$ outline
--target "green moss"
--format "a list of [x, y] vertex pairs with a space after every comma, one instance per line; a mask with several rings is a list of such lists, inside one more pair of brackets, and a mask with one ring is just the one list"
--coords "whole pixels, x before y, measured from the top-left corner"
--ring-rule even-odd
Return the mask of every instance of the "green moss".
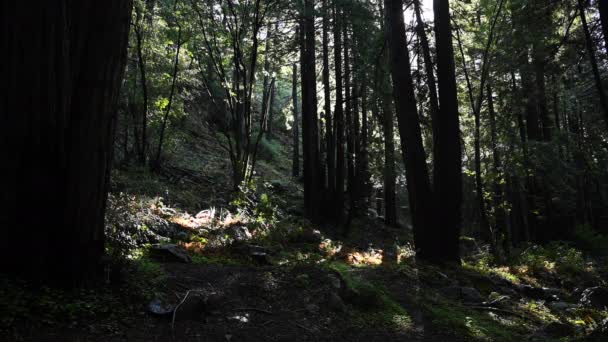
[[510, 272], [509, 268], [505, 267], [494, 267], [489, 264], [486, 259], [481, 259], [474, 263], [463, 262], [462, 267], [467, 270], [479, 273], [483, 275], [490, 276], [495, 276], [509, 281], [515, 284], [519, 284], [521, 281], [518, 276]]
[[438, 331], [449, 332], [461, 339], [473, 341], [513, 341], [518, 340], [524, 332], [521, 322], [504, 320], [489, 312], [474, 311], [457, 303], [446, 301], [429, 299], [424, 307], [426, 313], [430, 318], [433, 328]]
[[342, 263], [334, 262], [327, 265], [329, 270], [339, 273], [346, 284], [345, 297], [352, 305], [353, 322], [358, 326], [367, 327], [385, 327], [401, 331], [410, 330], [413, 325], [412, 319], [409, 313], [397, 302], [391, 296], [389, 292], [381, 285], [366, 281], [354, 274], [354, 268]]
[[247, 261], [235, 258], [228, 256], [205, 256], [198, 254], [192, 255], [192, 263], [199, 265], [218, 265], [237, 266], [249, 264]]

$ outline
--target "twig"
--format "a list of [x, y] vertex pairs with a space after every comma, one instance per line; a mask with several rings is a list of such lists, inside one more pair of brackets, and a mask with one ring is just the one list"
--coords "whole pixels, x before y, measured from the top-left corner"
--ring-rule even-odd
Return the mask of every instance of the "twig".
[[489, 311], [507, 314], [515, 316], [523, 319], [525, 317], [519, 314], [512, 311], [500, 309], [499, 308], [483, 306], [467, 306], [467, 307], [472, 309], [485, 311]]
[[263, 323], [259, 326], [264, 327], [267, 325], [271, 323], [273, 323], [276, 321], [270, 320], [268, 321], [267, 321]]
[[252, 311], [259, 312], [271, 315], [275, 314], [274, 313], [269, 311], [257, 308], [234, 308], [236, 309], [231, 309], [231, 311]]
[[180, 307], [180, 306], [184, 304], [191, 292], [203, 292], [203, 290], [188, 290], [186, 294], [182, 300], [180, 302], [174, 309], [173, 311], [171, 327], [172, 331], [174, 330], [174, 325], [177, 311]]
[[310, 328], [308, 328], [305, 326], [299, 323], [295, 322], [293, 322], [295, 325], [305, 330], [311, 334], [315, 334], [314, 333]]

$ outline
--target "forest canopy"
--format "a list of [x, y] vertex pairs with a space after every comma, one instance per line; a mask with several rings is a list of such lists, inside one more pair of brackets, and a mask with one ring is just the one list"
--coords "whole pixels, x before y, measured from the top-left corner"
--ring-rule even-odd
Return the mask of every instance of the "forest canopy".
[[[0, 333], [23, 339], [44, 337], [23, 335], [33, 321], [50, 323], [37, 333], [52, 335], [65, 327], [59, 316], [86, 324], [107, 319], [108, 303], [129, 302], [117, 316], [133, 318], [139, 326], [165, 327], [153, 333], [163, 338], [193, 328], [175, 317], [197, 292], [206, 322], [215, 328], [200, 334], [213, 341], [252, 335], [251, 339], [367, 340], [370, 335], [389, 340], [543, 340], [551, 338], [602, 340], [608, 332], [608, 265], [608, 1], [600, 0], [106, 0], [58, 0], [50, 4], [27, 6], [16, 0], [5, 0], [0, 6], [0, 72], [4, 80], [0, 98], [0, 150], [5, 157], [0, 169], [0, 226], [5, 234], [0, 241], [1, 304], [17, 314], [0, 314]], [[59, 299], [68, 297], [46, 318], [34, 315]], [[300, 308], [276, 311], [292, 297]], [[237, 288], [230, 275], [246, 286], [264, 284], [264, 289]], [[79, 289], [91, 290], [90, 295], [74, 294]]]

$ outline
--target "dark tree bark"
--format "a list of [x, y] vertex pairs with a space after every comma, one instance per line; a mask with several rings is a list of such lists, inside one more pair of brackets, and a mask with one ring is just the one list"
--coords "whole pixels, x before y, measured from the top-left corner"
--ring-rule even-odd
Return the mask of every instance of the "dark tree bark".
[[438, 224], [441, 231], [430, 236], [441, 236], [442, 238], [435, 241], [433, 249], [426, 255], [428, 259], [459, 263], [459, 240], [461, 228], [462, 172], [462, 156], [456, 79], [449, 4], [449, 0], [434, 0], [434, 8], [436, 39], [437, 61], [440, 110], [438, 128], [439, 139], [435, 164], [438, 169], [437, 178], [434, 183], [436, 203], [441, 213]]
[[606, 0], [598, 0], [598, 4], [600, 16], [601, 26], [602, 24], [602, 30], [604, 38], [604, 42], [606, 51], [607, 54], [608, 52], [608, 1]]
[[[270, 60], [271, 40], [270, 38], [271, 26], [267, 24], [267, 35], [265, 43], [264, 60], [264, 76], [263, 81], [262, 108], [262, 112], [268, 115], [269, 111], [269, 96], [271, 96], [270, 85], [270, 72], [271, 74]], [[266, 136], [269, 137], [271, 136], [271, 123], [269, 119], [266, 124]]]
[[0, 3], [0, 49], [5, 55], [0, 67], [4, 80], [0, 98], [0, 147], [4, 160], [0, 170], [0, 227], [5, 235], [0, 241], [0, 267], [3, 272], [64, 286], [79, 286], [95, 279], [103, 268], [100, 261], [104, 251], [104, 216], [112, 156], [116, 105], [126, 61], [126, 50], [131, 14], [132, 2], [123, 0], [95, 1], [91, 0], [57, 1], [34, 6], [30, 3], [9, 0]]
[[298, 93], [297, 89], [298, 79], [298, 68], [296, 63], [294, 63], [293, 66], [292, 94], [293, 106], [293, 115], [294, 119], [293, 124], [293, 144], [292, 167], [292, 175], [296, 178], [300, 176], [300, 149], [299, 114]]
[[526, 48], [519, 58], [520, 71], [519, 71], [521, 79], [521, 97], [525, 100], [526, 133], [527, 139], [531, 141], [541, 141], [541, 132], [539, 120], [539, 116], [537, 110], [537, 103], [536, 96], [534, 96], [534, 89], [532, 75], [532, 67], [528, 61], [528, 53]]
[[[382, 122], [384, 146], [384, 167], [383, 171], [384, 181], [384, 193], [385, 223], [390, 226], [395, 226], [397, 223], [396, 188], [395, 152], [394, 131], [394, 116], [391, 103], [390, 94], [385, 92], [382, 98]], [[382, 82], [388, 86], [388, 79], [387, 82]]]
[[335, 147], [332, 124], [331, 96], [330, 79], [329, 50], [330, 11], [328, 0], [324, 0], [323, 4], [323, 78], [324, 92], [325, 130], [325, 139], [327, 162], [327, 182], [329, 195], [332, 199], [336, 187], [335, 162]]
[[338, 6], [334, 6], [334, 53], [335, 69], [336, 91], [336, 100], [334, 113], [335, 121], [336, 164], [336, 185], [334, 205], [335, 217], [338, 223], [344, 222], [344, 205], [345, 175], [346, 169], [345, 165], [344, 118], [344, 112], [343, 107], [344, 103], [343, 86], [343, 79], [342, 75], [343, 70], [342, 55], [342, 38], [341, 40], [342, 31], [341, 27], [342, 23], [342, 11]]
[[[429, 91], [430, 114], [431, 114], [433, 134], [434, 139], [437, 139], [438, 133], [437, 117], [439, 112], [439, 105], [434, 68], [431, 56], [429, 44], [425, 29], [425, 25], [422, 17], [420, 5], [420, 0], [413, 0], [414, 8], [417, 20], [417, 27], [416, 27], [418, 38], [419, 36], [424, 61], [425, 71], [427, 78], [427, 87]], [[434, 155], [438, 152], [434, 151]]]
[[608, 127], [608, 101], [599, 71], [594, 49], [594, 43], [589, 30], [588, 24], [586, 18], [584, 0], [578, 0], [578, 6], [581, 20], [586, 40], [587, 51], [592, 69], [596, 87], [598, 92], [602, 111], [604, 116], [605, 123]]
[[304, 149], [304, 194], [305, 210], [306, 216], [314, 222], [319, 220], [320, 201], [319, 158], [319, 144], [316, 87], [316, 74], [314, 5], [313, 0], [305, 0], [304, 17], [304, 27], [305, 33], [303, 67], [303, 82], [302, 86], [303, 92], [303, 101], [306, 105], [305, 109], [302, 114], [303, 143]]
[[369, 170], [368, 144], [369, 130], [368, 103], [368, 95], [367, 86], [363, 86], [361, 97], [361, 123], [360, 146], [359, 154], [360, 158], [360, 173], [359, 180], [362, 186], [360, 197], [363, 201], [363, 209], [369, 208], [369, 198], [371, 194], [371, 176]]
[[546, 92], [545, 70], [546, 66], [545, 58], [543, 53], [544, 47], [542, 45], [536, 49], [534, 59], [534, 66], [536, 82], [536, 89], [537, 107], [538, 113], [542, 127], [542, 131], [543, 141], [551, 141], [552, 137], [553, 124], [549, 117]]
[[508, 256], [510, 253], [511, 239], [511, 235], [506, 224], [506, 215], [503, 206], [503, 197], [504, 190], [500, 180], [503, 175], [501, 174], [502, 162], [500, 151], [498, 147], [498, 137], [496, 119], [496, 115], [494, 105], [493, 91], [491, 86], [488, 82], [487, 89], [487, 97], [492, 149], [493, 163], [492, 167], [494, 175], [494, 181], [492, 185], [493, 191], [494, 222], [496, 241], [496, 245], [502, 248], [502, 250], [497, 250], [496, 256], [498, 256], [499, 260], [503, 260], [503, 252]]
[[347, 190], [351, 198], [353, 195], [353, 189], [355, 185], [355, 162], [354, 158], [355, 150], [355, 144], [353, 126], [353, 92], [351, 75], [352, 73], [350, 55], [350, 39], [348, 33], [349, 22], [345, 19], [341, 25], [343, 37], [344, 63], [344, 81], [345, 103], [345, 123], [347, 172]]
[[140, 79], [142, 90], [143, 103], [141, 117], [141, 141], [135, 141], [135, 144], [140, 144], [137, 148], [138, 154], [138, 161], [141, 166], [146, 164], [148, 142], [147, 141], [147, 131], [148, 103], [149, 99], [148, 94], [148, 88], [146, 66], [143, 49], [144, 31], [142, 21], [142, 14], [140, 10], [138, 10], [138, 6], [135, 6], [136, 12], [136, 21], [134, 27], [134, 31], [136, 40], [137, 56]]
[[394, 96], [401, 142], [402, 155], [405, 165], [410, 208], [414, 232], [414, 238], [418, 255], [425, 259], [433, 257], [433, 242], [431, 238], [433, 233], [436, 229], [433, 217], [433, 201], [426, 161], [426, 154], [423, 147], [420, 125], [410, 68], [409, 55], [406, 38], [402, 4], [401, 0], [385, 0], [385, 12], [387, 23], [387, 31]]

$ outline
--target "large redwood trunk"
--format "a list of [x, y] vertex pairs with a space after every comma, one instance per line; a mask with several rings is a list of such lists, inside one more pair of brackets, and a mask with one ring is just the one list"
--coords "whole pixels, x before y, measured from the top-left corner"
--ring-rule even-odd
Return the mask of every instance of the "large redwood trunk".
[[428, 257], [430, 259], [459, 263], [459, 239], [461, 227], [462, 181], [462, 158], [456, 78], [449, 4], [449, 0], [434, 0], [434, 6], [436, 41], [440, 112], [437, 132], [439, 136], [435, 163], [437, 178], [434, 182], [435, 195], [439, 219], [438, 226], [439, 231], [435, 233], [435, 237], [442, 236], [437, 239], [433, 249]]
[[432, 233], [435, 229], [433, 214], [433, 203], [428, 170], [426, 163], [426, 154], [423, 147], [420, 125], [410, 68], [409, 54], [406, 42], [406, 38], [402, 4], [401, 0], [385, 0], [385, 7], [386, 11], [388, 43], [390, 55], [390, 63], [393, 82], [394, 97], [401, 143], [402, 156], [405, 164], [408, 191], [416, 248], [420, 257], [425, 258], [432, 255]]
[[3, 234], [0, 244], [0, 262], [2, 271], [42, 281], [69, 286], [79, 285], [95, 276], [100, 268], [100, 259], [104, 252], [104, 213], [108, 187], [116, 104], [126, 59], [126, 48], [132, 2], [123, 0], [96, 1], [92, 0], [66, 0], [34, 5], [21, 1], [5, 0], [0, 6], [0, 47], [5, 59], [0, 68], [3, 78], [0, 100], [0, 146], [4, 161], [0, 169], [1, 194], [0, 201], [0, 224]]

